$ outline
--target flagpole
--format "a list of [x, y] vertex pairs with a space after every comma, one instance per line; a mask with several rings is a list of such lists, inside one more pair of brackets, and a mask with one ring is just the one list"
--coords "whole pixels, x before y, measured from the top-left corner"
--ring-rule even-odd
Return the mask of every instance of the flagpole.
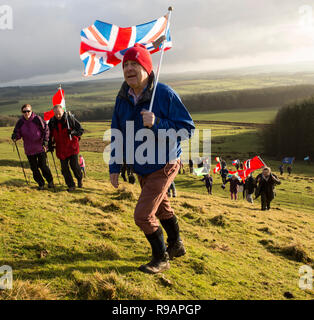
[[[66, 114], [66, 105], [64, 96], [63, 96], [61, 84], [60, 83], [59, 88], [60, 92], [63, 100], [64, 100], [65, 112]], [[67, 126], [69, 130], [70, 128], [68, 118], [67, 114], [66, 115]], [[72, 140], [72, 137], [70, 133], [69, 136], [70, 140]]]
[[161, 51], [160, 60], [158, 65], [157, 72], [155, 80], [154, 87], [152, 95], [151, 102], [150, 100], [149, 112], [152, 112], [152, 108], [154, 100], [156, 89], [158, 83], [161, 66], [164, 52], [165, 42], [167, 38], [167, 34], [169, 29], [170, 20], [173, 7], [170, 6], [168, 9], [168, 18], [166, 27], [165, 32], [165, 38], [162, 43], [162, 47]]

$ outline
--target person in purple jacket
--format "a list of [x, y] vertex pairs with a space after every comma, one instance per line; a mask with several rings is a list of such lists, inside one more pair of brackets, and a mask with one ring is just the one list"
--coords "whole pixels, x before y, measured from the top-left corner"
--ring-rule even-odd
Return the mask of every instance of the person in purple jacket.
[[23, 116], [18, 121], [15, 126], [11, 139], [15, 142], [23, 137], [24, 146], [24, 150], [29, 162], [33, 175], [34, 179], [38, 184], [38, 190], [43, 190], [45, 183], [43, 176], [48, 181], [48, 188], [54, 188], [53, 178], [50, 170], [47, 165], [46, 154], [49, 138], [49, 129], [46, 123], [42, 119], [41, 117], [32, 112], [32, 107], [28, 104], [24, 104], [21, 109]]

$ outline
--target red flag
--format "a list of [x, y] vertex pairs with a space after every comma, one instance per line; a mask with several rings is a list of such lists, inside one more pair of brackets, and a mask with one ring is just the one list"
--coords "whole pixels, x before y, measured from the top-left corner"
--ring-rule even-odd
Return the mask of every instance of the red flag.
[[261, 168], [267, 165], [265, 165], [265, 164], [259, 156], [255, 156], [255, 157], [244, 162], [244, 170], [249, 169], [253, 169], [253, 171]]
[[47, 112], [44, 112], [44, 119], [45, 121], [49, 121], [54, 115], [54, 111], [52, 110], [51, 110]]
[[221, 169], [221, 165], [219, 161], [216, 166], [213, 170], [214, 173], [216, 173], [220, 171]]
[[59, 88], [59, 89], [55, 95], [53, 96], [52, 101], [53, 106], [57, 105], [58, 104], [62, 105], [62, 106], [65, 110], [65, 100], [64, 96], [65, 98], [64, 90]]
[[[56, 94], [53, 96], [52, 101], [52, 105], [54, 106], [59, 104], [62, 105], [62, 106], [64, 110], [66, 109], [65, 102], [65, 98], [64, 90], [60, 88], [59, 88]], [[44, 112], [44, 119], [45, 121], [49, 121], [54, 115], [53, 109], [47, 112]]]

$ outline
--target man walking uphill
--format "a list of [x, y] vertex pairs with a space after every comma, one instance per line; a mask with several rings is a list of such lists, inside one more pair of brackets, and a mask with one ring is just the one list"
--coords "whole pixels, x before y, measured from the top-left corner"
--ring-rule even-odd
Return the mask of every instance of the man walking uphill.
[[69, 166], [69, 164], [78, 182], [78, 187], [82, 188], [82, 173], [78, 162], [79, 146], [79, 140], [84, 131], [79, 122], [74, 117], [74, 116], [64, 111], [61, 105], [55, 105], [53, 109], [54, 113], [54, 117], [49, 122], [50, 133], [49, 146], [49, 151], [53, 151], [53, 145], [56, 144], [56, 155], [60, 160], [62, 173], [68, 187], [67, 191], [71, 192], [75, 190], [75, 184]]
[[[152, 112], [148, 111], [154, 87], [154, 76], [150, 54], [144, 46], [137, 44], [125, 53], [122, 66], [125, 80], [118, 94], [113, 115], [111, 128], [119, 130], [122, 134], [124, 143], [123, 158], [133, 165], [134, 171], [137, 175], [142, 190], [135, 209], [134, 216], [135, 222], [144, 233], [152, 249], [152, 261], [147, 264], [140, 266], [140, 270], [146, 273], [158, 273], [170, 268], [169, 259], [185, 255], [185, 249], [179, 234], [179, 227], [178, 222], [167, 196], [167, 190], [179, 171], [181, 150], [180, 139], [162, 135], [165, 131], [170, 129], [175, 132], [182, 131], [186, 133], [181, 140], [190, 138], [195, 127], [190, 115], [178, 96], [171, 88], [161, 83], [157, 83]], [[113, 161], [113, 153], [117, 150], [112, 150], [109, 168], [111, 183], [116, 189], [119, 185], [118, 180], [121, 164]], [[144, 143], [149, 147], [153, 146], [153, 151], [150, 155], [149, 160], [145, 162], [139, 155], [141, 144], [136, 134], [145, 132], [147, 138]], [[131, 143], [130, 137], [126, 135], [126, 126], [132, 124], [134, 127], [134, 136]], [[164, 241], [162, 229], [159, 224], [158, 219], [166, 231], [168, 245], [167, 249]], [[130, 144], [134, 144], [134, 149], [130, 148]]]
[[49, 189], [54, 187], [52, 174], [47, 164], [46, 148], [48, 147], [49, 131], [48, 127], [41, 117], [32, 112], [32, 107], [28, 104], [24, 104], [21, 109], [23, 115], [16, 124], [11, 138], [15, 142], [20, 139], [23, 138], [25, 154], [26, 154], [32, 171], [34, 180], [38, 183], [38, 190], [43, 190], [45, 183], [43, 177], [47, 180]]

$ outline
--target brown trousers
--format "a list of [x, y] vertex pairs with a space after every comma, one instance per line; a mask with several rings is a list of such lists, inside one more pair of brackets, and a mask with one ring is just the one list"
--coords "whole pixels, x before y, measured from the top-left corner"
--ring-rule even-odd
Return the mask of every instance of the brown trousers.
[[177, 160], [173, 163], [167, 163], [162, 169], [145, 176], [137, 176], [142, 190], [135, 209], [134, 216], [135, 222], [144, 233], [148, 235], [153, 233], [158, 229], [159, 225], [158, 219], [161, 220], [171, 219], [174, 215], [174, 211], [171, 207], [167, 194], [168, 188], [180, 169], [180, 160]]

